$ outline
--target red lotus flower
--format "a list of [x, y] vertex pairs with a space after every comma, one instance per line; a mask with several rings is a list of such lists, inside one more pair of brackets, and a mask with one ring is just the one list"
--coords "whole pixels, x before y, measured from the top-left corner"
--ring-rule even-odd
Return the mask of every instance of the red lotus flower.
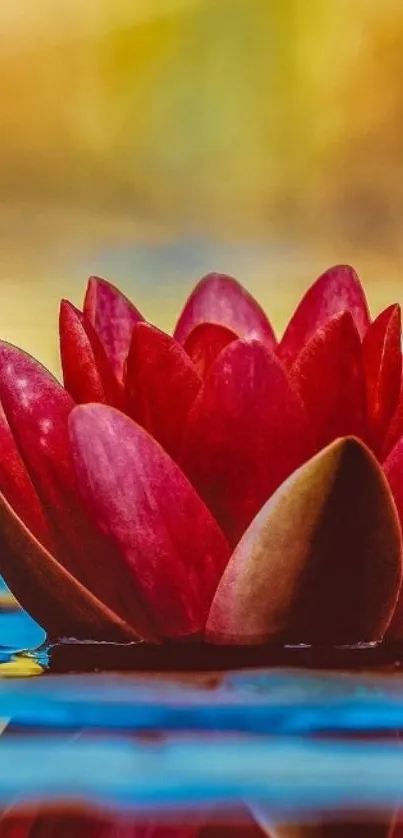
[[0, 571], [21, 603], [51, 635], [125, 640], [139, 638], [156, 641], [194, 637], [216, 643], [258, 644], [269, 641], [345, 644], [403, 636], [403, 610], [399, 598], [402, 574], [400, 521], [403, 517], [403, 413], [400, 307], [392, 305], [371, 322], [362, 288], [353, 269], [339, 266], [321, 276], [305, 295], [278, 345], [263, 310], [234, 279], [216, 273], [202, 279], [189, 298], [171, 337], [149, 324], [120, 292], [104, 280], [90, 279], [82, 313], [63, 301], [60, 326], [64, 388], [36, 360], [9, 344], [0, 343], [0, 381], [2, 456], [0, 467]]

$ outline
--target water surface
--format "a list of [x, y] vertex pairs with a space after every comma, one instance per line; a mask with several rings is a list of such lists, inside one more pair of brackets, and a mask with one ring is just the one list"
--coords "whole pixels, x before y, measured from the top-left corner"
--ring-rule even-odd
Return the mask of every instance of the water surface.
[[[388, 818], [403, 802], [403, 752], [397, 731], [403, 730], [403, 685], [398, 664], [389, 663], [386, 674], [374, 668], [362, 673], [276, 668], [243, 669], [217, 673], [132, 672], [128, 671], [76, 672], [54, 675], [48, 668], [53, 652], [42, 645], [45, 639], [42, 630], [4, 595], [0, 617], [0, 714], [2, 733], [0, 743], [0, 806], [5, 807], [36, 801], [42, 804], [77, 804], [139, 818], [198, 815], [211, 809], [229, 813], [244, 805], [265, 823], [297, 823], [337, 817]], [[74, 663], [74, 644], [67, 644], [69, 661]], [[77, 648], [77, 658], [82, 654], [82, 643]], [[107, 652], [113, 662], [113, 646]]]

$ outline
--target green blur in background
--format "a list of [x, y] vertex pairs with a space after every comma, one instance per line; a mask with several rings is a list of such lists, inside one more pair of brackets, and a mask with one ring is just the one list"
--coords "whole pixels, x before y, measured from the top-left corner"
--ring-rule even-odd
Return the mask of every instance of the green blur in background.
[[102, 273], [126, 290], [148, 318], [166, 328], [170, 327], [186, 293], [200, 275], [212, 269], [232, 272], [257, 295], [280, 330], [308, 283], [332, 262], [352, 262], [361, 274], [374, 309], [403, 298], [403, 178], [403, 23], [400, 0], [224, 0], [20, 0], [0, 5], [0, 279], [0, 336], [22, 345], [57, 370], [57, 308], [60, 295], [79, 303], [88, 273]]

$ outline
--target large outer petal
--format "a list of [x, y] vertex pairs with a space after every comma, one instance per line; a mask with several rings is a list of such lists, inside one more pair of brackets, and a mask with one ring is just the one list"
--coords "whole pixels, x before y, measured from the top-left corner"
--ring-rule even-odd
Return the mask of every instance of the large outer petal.
[[0, 572], [19, 602], [52, 637], [65, 637], [117, 641], [133, 640], [139, 637], [135, 630], [87, 590], [43, 547], [39, 543], [16, 515], [4, 497], [0, 493]]
[[48, 522], [46, 518], [37, 493], [19, 452], [9, 426], [3, 409], [0, 404], [0, 490], [16, 513], [39, 541], [48, 549], [52, 549], [52, 539]]
[[100, 338], [113, 369], [119, 380], [123, 380], [126, 360], [130, 344], [133, 328], [136, 323], [144, 319], [140, 313], [124, 294], [108, 281], [98, 277], [91, 277], [88, 282], [84, 303], [84, 312], [94, 327]]
[[368, 412], [368, 442], [377, 454], [382, 447], [384, 437], [398, 403], [402, 372], [402, 335], [400, 306], [392, 305], [381, 313], [370, 326], [363, 342], [363, 353], [366, 381]]
[[115, 539], [131, 567], [142, 595], [154, 617], [163, 635], [177, 637], [199, 633], [204, 625], [212, 598], [229, 556], [229, 547], [218, 526], [179, 468], [147, 432], [122, 413], [101, 405], [78, 406], [72, 413], [69, 422], [75, 464], [84, 500], [100, 528]]
[[29, 355], [6, 343], [0, 341], [0, 398], [16, 442], [51, 524], [57, 559], [87, 588], [123, 618], [131, 622], [135, 620], [142, 636], [153, 636], [154, 632], [149, 619], [136, 599], [136, 589], [130, 569], [124, 559], [110, 539], [106, 538], [88, 517], [82, 505], [72, 461], [67, 426], [68, 417], [74, 405], [69, 395], [51, 374]]
[[317, 330], [302, 350], [290, 371], [290, 379], [298, 390], [305, 405], [314, 434], [317, 448], [320, 449], [339, 436], [353, 435], [363, 437], [366, 430], [366, 398], [362, 348], [359, 336], [350, 313], [345, 312], [332, 318]]
[[237, 541], [262, 505], [284, 479], [313, 453], [313, 446], [303, 406], [297, 394], [293, 389], [281, 364], [272, 352], [258, 341], [237, 341], [228, 345], [213, 364], [188, 418], [181, 462], [185, 472], [207, 504], [233, 544]]
[[239, 338], [258, 339], [274, 348], [276, 341], [272, 327], [263, 310], [250, 294], [233, 277], [218, 273], [210, 273], [200, 280], [189, 297], [179, 318], [175, 329], [174, 336], [177, 341], [184, 344], [190, 333], [197, 325], [206, 322], [215, 323], [231, 329]]
[[336, 441], [291, 475], [259, 513], [238, 545], [223, 575], [212, 605], [207, 625], [207, 637], [216, 642], [243, 643], [260, 643], [274, 639], [292, 643], [325, 644], [350, 644], [381, 639], [391, 619], [401, 584], [401, 531], [393, 502], [386, 480], [374, 457], [362, 443], [351, 438]]
[[292, 364], [305, 344], [319, 327], [323, 325], [329, 318], [343, 311], [350, 311], [362, 340], [370, 323], [366, 299], [362, 286], [354, 269], [348, 266], [340, 265], [331, 268], [321, 275], [309, 289], [301, 301], [290, 321], [280, 342], [278, 350], [279, 356], [287, 366]]
[[[393, 495], [402, 529], [403, 531], [403, 436], [389, 454], [383, 465], [384, 471]], [[403, 597], [401, 591], [393, 619], [387, 634], [393, 638], [403, 639]]]
[[134, 328], [127, 363], [126, 388], [126, 402], [128, 414], [151, 433], [174, 459], [178, 457], [187, 415], [201, 386], [201, 379], [194, 365], [183, 348], [168, 335], [148, 323], [138, 323]]
[[62, 300], [60, 308], [59, 330], [60, 334], [60, 351], [64, 385], [76, 403], [94, 402], [95, 401], [112, 405], [119, 408], [123, 408], [123, 388], [114, 375], [102, 344], [98, 335], [88, 318], [66, 300]]

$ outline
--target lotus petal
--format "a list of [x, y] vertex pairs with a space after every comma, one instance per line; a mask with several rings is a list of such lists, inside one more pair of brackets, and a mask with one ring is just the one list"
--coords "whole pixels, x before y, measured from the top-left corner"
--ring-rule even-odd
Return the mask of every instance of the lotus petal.
[[318, 328], [323, 325], [330, 318], [343, 311], [350, 311], [361, 339], [364, 337], [370, 322], [368, 308], [364, 292], [358, 277], [354, 269], [348, 266], [341, 265], [331, 268], [321, 275], [309, 289], [298, 306], [287, 327], [278, 349], [279, 356], [288, 367], [293, 363], [304, 346]]
[[70, 417], [69, 424], [74, 458], [83, 499], [101, 529], [115, 539], [131, 567], [141, 593], [156, 621], [161, 633], [170, 638], [198, 634], [203, 627], [216, 588], [229, 556], [229, 547], [218, 526], [179, 468], [148, 433], [124, 414], [103, 405], [85, 405], [75, 408]]
[[89, 319], [99, 336], [103, 345], [113, 371], [119, 380], [123, 381], [126, 361], [134, 325], [143, 319], [142, 315], [128, 299], [113, 285], [100, 277], [90, 277], [88, 284], [84, 302], [84, 313]]
[[139, 637], [135, 630], [93, 595], [56, 560], [34, 537], [15, 513], [3, 495], [0, 494], [0, 572], [18, 601], [45, 630], [53, 637], [69, 637], [116, 641], [124, 641], [133, 640]]
[[187, 415], [201, 386], [201, 379], [194, 365], [183, 348], [168, 335], [148, 323], [138, 323], [134, 328], [127, 364], [126, 385], [126, 412], [151, 433], [175, 460], [178, 456]]
[[224, 274], [210, 273], [201, 279], [189, 297], [176, 325], [174, 338], [183, 345], [194, 328], [204, 322], [214, 323], [228, 328], [241, 338], [259, 339], [274, 348], [276, 341], [272, 327], [263, 310], [250, 294], [232, 277]]
[[225, 346], [229, 343], [237, 339], [237, 335], [229, 329], [223, 326], [212, 323], [201, 323], [193, 329], [187, 338], [184, 344], [184, 348], [191, 359], [201, 377], [205, 377], [213, 362]]
[[401, 584], [401, 532], [394, 504], [385, 477], [371, 452], [358, 440], [346, 438], [334, 442], [290, 476], [258, 514], [236, 548], [223, 575], [211, 607], [206, 629], [207, 639], [220, 643], [254, 644], [276, 639], [283, 642], [325, 645], [348, 644], [378, 640], [384, 635], [392, 616]]
[[403, 382], [402, 382], [397, 406], [394, 412], [381, 446], [381, 450], [379, 456], [380, 461], [384, 462], [395, 446], [403, 436]]
[[320, 449], [339, 436], [355, 435], [363, 438], [366, 428], [366, 411], [365, 382], [361, 342], [350, 312], [345, 312], [332, 318], [316, 331], [302, 350], [290, 371], [290, 379], [298, 390], [305, 405], [314, 434], [317, 448]]
[[189, 414], [185, 430], [181, 463], [185, 472], [218, 521], [232, 544], [236, 543], [259, 509], [283, 480], [313, 453], [313, 445], [304, 409], [298, 395], [293, 389], [281, 364], [273, 353], [258, 341], [238, 341], [228, 345], [220, 354], [212, 366]]
[[402, 372], [402, 356], [401, 343], [402, 335], [400, 306], [392, 305], [381, 313], [370, 326], [363, 342], [363, 354], [366, 379], [368, 414], [368, 439], [372, 448], [377, 453], [381, 447], [383, 439], [398, 403]]
[[103, 346], [95, 330], [87, 317], [66, 300], [62, 300], [60, 308], [60, 348], [64, 382], [65, 387], [76, 403], [96, 402], [106, 403], [121, 408], [123, 404], [123, 389], [113, 374]]
[[[389, 454], [383, 465], [383, 469], [391, 489], [402, 529], [403, 531], [403, 436]], [[388, 631], [388, 635], [394, 638], [403, 639], [403, 597], [401, 591], [392, 622]]]
[[36, 491], [18, 450], [3, 410], [0, 404], [0, 448], [1, 452], [0, 467], [0, 490], [16, 513], [22, 520], [35, 537], [48, 549], [52, 549], [52, 539], [48, 523]]
[[123, 619], [135, 621], [139, 634], [144, 637], [153, 637], [155, 633], [149, 617], [136, 599], [137, 591], [129, 568], [114, 544], [101, 533], [86, 514], [80, 498], [70, 450], [67, 421], [74, 404], [70, 396], [50, 373], [29, 355], [7, 343], [0, 342], [0, 398], [17, 445], [51, 524], [57, 558], [71, 574]]

